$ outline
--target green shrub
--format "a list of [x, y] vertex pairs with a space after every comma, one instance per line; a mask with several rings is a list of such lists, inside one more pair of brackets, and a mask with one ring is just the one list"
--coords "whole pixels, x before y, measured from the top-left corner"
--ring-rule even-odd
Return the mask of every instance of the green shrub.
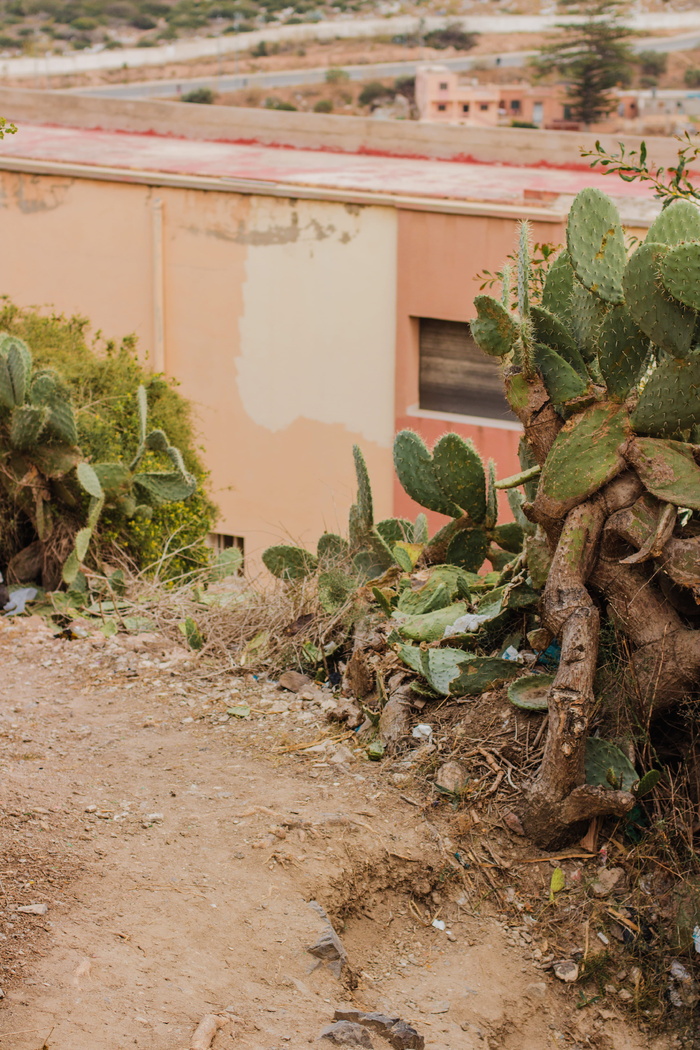
[[285, 111], [296, 111], [298, 108], [291, 103], [271, 97], [265, 99], [264, 107], [269, 109]]
[[97, 338], [89, 343], [89, 323], [85, 318], [43, 314], [33, 310], [23, 310], [6, 301], [0, 311], [0, 330], [21, 337], [31, 348], [36, 366], [56, 368], [70, 389], [76, 411], [79, 442], [82, 452], [93, 461], [130, 459], [138, 442], [138, 417], [135, 393], [140, 382], [147, 388], [150, 425], [165, 430], [172, 444], [181, 449], [186, 467], [200, 482], [197, 492], [185, 502], [155, 507], [151, 521], [127, 519], [118, 511], [103, 511], [96, 544], [107, 557], [114, 544], [126, 552], [137, 568], [144, 569], [158, 561], [166, 548], [172, 552], [189, 547], [169, 561], [161, 576], [173, 578], [206, 565], [210, 554], [205, 542], [214, 525], [217, 511], [203, 489], [207, 476], [196, 443], [190, 405], [177, 391], [175, 381], [150, 373], [137, 358], [135, 338], [129, 336], [118, 345], [112, 342], [101, 343]]
[[668, 53], [649, 50], [645, 50], [638, 53], [636, 59], [641, 73], [650, 77], [654, 76], [657, 77], [666, 72], [668, 63]]
[[393, 97], [393, 91], [379, 81], [368, 81], [362, 88], [358, 97], [358, 102], [360, 106], [366, 107], [373, 106], [380, 101]]
[[155, 28], [157, 24], [155, 20], [149, 16], [144, 14], [139, 13], [130, 18], [130, 24], [136, 28], [142, 30], [149, 30]]
[[251, 49], [251, 57], [266, 57], [268, 54], [268, 48], [265, 40], [261, 41]]
[[187, 92], [180, 97], [183, 102], [201, 104], [213, 104], [216, 96], [213, 90], [207, 87], [201, 87]]
[[331, 113], [333, 110], [333, 102], [329, 99], [320, 99], [315, 104], [313, 108], [314, 112], [319, 113]]
[[458, 50], [470, 50], [477, 44], [478, 33], [467, 32], [457, 23], [452, 23], [441, 29], [432, 30], [424, 35], [424, 45], [437, 49], [446, 49], [452, 47]]
[[326, 83], [337, 83], [349, 80], [349, 74], [343, 69], [333, 67], [326, 70], [325, 79]]
[[684, 74], [684, 81], [687, 87], [692, 88], [696, 88], [700, 87], [700, 68], [696, 67], [689, 67]]

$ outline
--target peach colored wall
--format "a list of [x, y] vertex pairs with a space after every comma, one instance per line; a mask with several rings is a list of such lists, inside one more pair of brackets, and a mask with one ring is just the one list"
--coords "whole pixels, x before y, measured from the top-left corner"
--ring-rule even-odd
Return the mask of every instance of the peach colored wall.
[[[5, 244], [14, 246], [0, 257], [0, 291], [22, 305], [52, 306], [65, 313], [80, 312], [108, 337], [137, 333], [142, 353], [152, 359], [164, 352], [165, 371], [179, 379], [182, 391], [193, 402], [212, 479], [213, 496], [223, 510], [218, 530], [243, 536], [253, 565], [260, 550], [286, 533], [296, 540], [312, 544], [324, 528], [344, 527], [354, 491], [352, 442], [362, 445], [374, 483], [378, 516], [391, 513], [396, 271], [396, 214], [395, 209], [168, 188], [0, 173], [0, 213]], [[159, 287], [162, 291], [164, 347], [157, 348]], [[158, 239], [162, 249], [162, 272], [158, 271]]]
[[[398, 231], [398, 256], [396, 383], [396, 429], [409, 427], [419, 432], [430, 446], [443, 432], [453, 431], [473, 440], [483, 458], [494, 457], [500, 478], [519, 470], [517, 452], [520, 430], [498, 428], [485, 421], [483, 425], [458, 422], [442, 413], [415, 413], [419, 392], [418, 318], [424, 317], [467, 322], [475, 316], [473, 301], [482, 283], [476, 276], [481, 270], [498, 270], [515, 244], [516, 222], [510, 219], [473, 217], [400, 211]], [[533, 242], [564, 242], [564, 225], [557, 223], [532, 223]], [[394, 506], [396, 515], [414, 517], [419, 509], [395, 481]], [[499, 495], [501, 514], [508, 519], [510, 514], [505, 495]], [[446, 521], [441, 515], [430, 513], [431, 525], [437, 527]]]

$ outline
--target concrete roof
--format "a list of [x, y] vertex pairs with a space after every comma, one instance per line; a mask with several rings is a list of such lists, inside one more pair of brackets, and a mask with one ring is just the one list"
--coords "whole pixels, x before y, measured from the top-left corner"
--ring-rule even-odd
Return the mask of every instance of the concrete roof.
[[490, 208], [525, 209], [553, 220], [566, 212], [573, 196], [585, 186], [597, 186], [618, 200], [625, 221], [650, 221], [659, 209], [647, 186], [623, 181], [583, 166], [576, 168], [522, 167], [472, 162], [328, 152], [318, 150], [187, 139], [161, 135], [22, 124], [17, 134], [0, 141], [0, 167], [34, 171], [64, 171], [68, 174], [136, 181], [173, 182], [165, 176], [203, 180], [205, 188], [218, 188], [246, 192], [287, 194], [357, 200], [366, 196], [398, 204], [406, 198], [433, 201], [432, 210], [455, 210], [450, 204], [480, 202]]

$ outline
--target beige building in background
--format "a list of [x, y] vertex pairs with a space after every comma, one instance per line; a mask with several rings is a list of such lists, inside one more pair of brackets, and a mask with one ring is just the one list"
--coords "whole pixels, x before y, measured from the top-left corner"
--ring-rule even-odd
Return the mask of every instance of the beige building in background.
[[[644, 190], [577, 169], [506, 166], [487, 162], [509, 147], [488, 129], [469, 142], [454, 142], [452, 128], [387, 127], [351, 118], [254, 112], [164, 103], [127, 103], [0, 89], [0, 111], [19, 123], [19, 133], [0, 143], [0, 216], [6, 248], [0, 256], [0, 291], [21, 305], [38, 305], [85, 316], [109, 338], [136, 333], [141, 351], [153, 368], [177, 379], [194, 408], [215, 500], [221, 508], [218, 543], [241, 543], [253, 569], [264, 547], [284, 537], [312, 546], [323, 529], [344, 531], [354, 494], [352, 444], [361, 445], [373, 480], [376, 517], [418, 512], [393, 479], [392, 443], [395, 430], [411, 425], [431, 442], [447, 429], [473, 439], [484, 457], [493, 456], [502, 475], [515, 472], [520, 428], [504, 401], [497, 362], [478, 351], [468, 328], [483, 269], [495, 270], [512, 248], [519, 218], [532, 220], [534, 241], [562, 242], [568, 205], [581, 186], [592, 183], [617, 192], [632, 224], [643, 227], [657, 208]], [[549, 133], [508, 131], [523, 156], [553, 155]], [[430, 159], [459, 151], [481, 153], [485, 162]], [[259, 119], [259, 141], [251, 143], [250, 120]]]

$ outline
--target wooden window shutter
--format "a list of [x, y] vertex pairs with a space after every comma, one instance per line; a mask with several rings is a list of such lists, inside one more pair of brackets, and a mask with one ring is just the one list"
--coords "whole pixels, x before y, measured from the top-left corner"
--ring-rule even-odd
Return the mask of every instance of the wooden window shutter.
[[472, 337], [469, 324], [421, 317], [419, 340], [420, 363], [419, 380], [419, 405], [420, 409], [495, 419], [517, 421], [505, 397], [498, 359], [490, 357], [480, 350]]

